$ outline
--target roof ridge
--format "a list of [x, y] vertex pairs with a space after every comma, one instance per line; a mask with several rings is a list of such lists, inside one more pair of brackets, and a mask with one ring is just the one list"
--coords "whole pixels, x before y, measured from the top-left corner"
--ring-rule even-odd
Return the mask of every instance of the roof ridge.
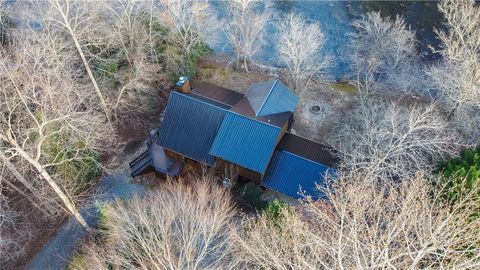
[[214, 99], [198, 93], [192, 92], [192, 94], [194, 94], [203, 98], [219, 103], [223, 105], [225, 105], [231, 107], [231, 105], [221, 101]]
[[294, 134], [292, 133], [287, 131], [286, 134], [288, 134], [304, 139], [320, 145], [331, 148], [334, 150], [334, 148], [333, 147], [326, 144], [321, 143], [312, 139], [296, 134]]
[[260, 120], [256, 118], [251, 117], [237, 112], [231, 110], [227, 110], [227, 112], [230, 112], [234, 114], [242, 117], [246, 119], [252, 120], [259, 123], [269, 126], [279, 129], [281, 129], [280, 127], [266, 122]]
[[255, 116], [256, 114], [257, 118], [260, 112], [264, 106], [266, 102], [271, 94], [273, 90], [277, 84], [278, 83], [278, 79], [276, 80], [274, 80], [274, 82], [268, 93], [265, 98], [258, 110], [258, 112], [255, 112]]
[[199, 99], [197, 99], [191, 96], [191, 94], [207, 99], [214, 102], [218, 103], [222, 105], [229, 106], [228, 104], [225, 104], [221, 102], [216, 101], [198, 94], [192, 93], [189, 95], [176, 91], [171, 91], [185, 97], [202, 103], [209, 106], [212, 106], [219, 109], [227, 111], [230, 111], [230, 109], [220, 107], [215, 104], [212, 104]]
[[277, 151], [292, 155], [296, 157], [300, 158], [306, 161], [319, 165], [327, 168], [331, 168], [334, 169], [334, 168], [321, 163], [310, 159], [299, 155], [287, 150], [283, 149], [278, 149], [280, 150], [275, 150]]

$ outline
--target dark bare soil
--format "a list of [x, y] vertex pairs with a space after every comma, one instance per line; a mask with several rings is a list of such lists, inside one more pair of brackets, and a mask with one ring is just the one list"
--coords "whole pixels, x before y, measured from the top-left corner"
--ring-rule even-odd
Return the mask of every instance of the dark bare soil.
[[[32, 255], [38, 252], [48, 240], [66, 220], [67, 214], [63, 213], [59, 213], [59, 216], [54, 219], [46, 218], [44, 214], [37, 208], [32, 206], [31, 203], [20, 194], [11, 191], [7, 196], [8, 200], [15, 203], [10, 204], [14, 212], [19, 213], [18, 217], [16, 217], [15, 222], [20, 228], [15, 229], [10, 227], [2, 233], [19, 239], [18, 245], [25, 248], [24, 255], [15, 260], [12, 264], [6, 265], [0, 265], [0, 269], [24, 269]], [[28, 236], [21, 228], [29, 228]]]

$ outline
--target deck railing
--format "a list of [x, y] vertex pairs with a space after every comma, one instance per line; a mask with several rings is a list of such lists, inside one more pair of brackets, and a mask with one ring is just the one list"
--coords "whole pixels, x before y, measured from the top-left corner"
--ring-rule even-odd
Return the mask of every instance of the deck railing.
[[150, 147], [158, 137], [159, 135], [159, 128], [157, 128], [155, 133], [152, 135], [150, 135], [150, 138], [148, 142], [147, 141], [147, 146]]

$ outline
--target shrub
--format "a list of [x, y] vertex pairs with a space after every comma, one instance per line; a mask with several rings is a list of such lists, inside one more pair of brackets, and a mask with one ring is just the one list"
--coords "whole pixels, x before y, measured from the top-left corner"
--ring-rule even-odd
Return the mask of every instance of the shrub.
[[283, 210], [288, 208], [288, 207], [285, 202], [277, 200], [274, 200], [267, 205], [263, 212], [264, 215], [269, 219], [276, 224], [278, 224], [281, 222]]
[[153, 44], [152, 44], [155, 57], [161, 56], [166, 64], [166, 68], [167, 76], [171, 81], [175, 82], [179, 76], [185, 76], [192, 77], [198, 73], [198, 62], [212, 52], [212, 51], [205, 42], [201, 42], [191, 50], [191, 53], [186, 54], [181, 46], [175, 40], [176, 36], [169, 27], [158, 18], [154, 16], [151, 19], [149, 12], [143, 12], [141, 16], [142, 22], [145, 28], [150, 28], [150, 19], [151, 21], [151, 27], [153, 40]]
[[115, 80], [115, 76], [118, 72], [119, 70], [119, 66], [118, 62], [114, 59], [102, 59], [98, 60], [94, 67], [93, 72], [94, 77], [97, 78], [104, 80]]
[[250, 182], [246, 184], [246, 185], [238, 187], [236, 192], [238, 193], [238, 199], [239, 203], [246, 206], [252, 210], [261, 210], [265, 208], [268, 204], [268, 203], [264, 201], [260, 198], [263, 192], [263, 191], [259, 186], [252, 182]]
[[173, 81], [177, 80], [179, 76], [187, 75], [189, 77], [193, 77], [197, 74], [198, 70], [198, 65], [199, 61], [211, 53], [212, 51], [205, 42], [195, 47], [189, 55], [184, 55], [181, 48], [171, 45], [166, 50], [167, 57], [169, 58], [170, 64], [167, 68], [168, 75], [169, 79]]
[[84, 142], [66, 134], [59, 133], [51, 136], [44, 142], [43, 149], [43, 153], [50, 164], [51, 163], [56, 164], [48, 171], [52, 174], [56, 174], [59, 178], [63, 187], [68, 190], [69, 194], [75, 196], [81, 194], [92, 187], [102, 172], [102, 169], [99, 162], [100, 157], [98, 155], [93, 149], [86, 148]]
[[445, 178], [445, 183], [449, 191], [448, 196], [450, 200], [455, 201], [465, 192], [471, 190], [475, 186], [480, 184], [480, 145], [476, 149], [466, 149], [462, 151], [458, 157], [445, 161], [439, 165], [439, 171]]

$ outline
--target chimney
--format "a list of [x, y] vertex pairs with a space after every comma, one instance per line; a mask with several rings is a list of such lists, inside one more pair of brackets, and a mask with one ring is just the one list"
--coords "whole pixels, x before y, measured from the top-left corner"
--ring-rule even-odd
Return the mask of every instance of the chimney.
[[191, 91], [190, 83], [188, 77], [184, 76], [181, 76], [175, 86], [175, 89], [180, 92], [185, 93], [190, 93]]

